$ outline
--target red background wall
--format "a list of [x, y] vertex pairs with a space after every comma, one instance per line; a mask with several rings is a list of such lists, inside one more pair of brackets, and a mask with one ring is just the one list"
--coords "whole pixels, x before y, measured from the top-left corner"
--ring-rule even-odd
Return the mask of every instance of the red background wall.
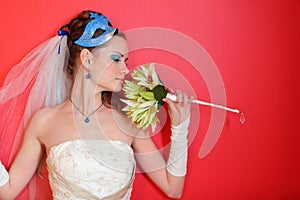
[[[198, 153], [208, 126], [210, 115], [210, 109], [201, 107], [201, 118], [197, 135], [189, 149], [189, 165], [185, 188], [182, 199], [201, 199], [208, 200], [231, 199], [300, 199], [300, 148], [299, 109], [296, 104], [300, 102], [299, 88], [300, 46], [300, 2], [296, 0], [265, 0], [261, 1], [257, 0], [192, 0], [188, 1], [170, 0], [153, 0], [149, 1], [131, 0], [124, 1], [102, 0], [74, 0], [70, 1], [48, 0], [32, 0], [22, 1], [10, 0], [2, 3], [0, 15], [1, 23], [0, 39], [1, 43], [0, 77], [1, 83], [11, 67], [15, 64], [31, 49], [56, 33], [56, 30], [83, 9], [90, 9], [100, 11], [109, 16], [114, 25], [125, 31], [133, 28], [148, 27], [162, 27], [172, 29], [188, 35], [204, 47], [216, 63], [223, 79], [228, 105], [233, 105], [244, 110], [247, 122], [242, 126], [233, 114], [228, 114], [221, 136], [213, 150], [203, 159], [198, 159]], [[135, 181], [132, 199], [167, 199], [144, 175], [138, 174]], [[154, 57], [149, 57], [147, 51], [129, 60], [129, 64], [134, 66], [140, 62], [150, 62], [154, 59], [162, 63], [167, 62], [169, 66], [184, 66], [188, 64], [183, 59], [162, 52]], [[209, 95], [204, 83], [199, 84], [191, 77], [191, 83], [198, 98], [209, 99]], [[184, 70], [187, 76], [194, 77], [191, 70]]]

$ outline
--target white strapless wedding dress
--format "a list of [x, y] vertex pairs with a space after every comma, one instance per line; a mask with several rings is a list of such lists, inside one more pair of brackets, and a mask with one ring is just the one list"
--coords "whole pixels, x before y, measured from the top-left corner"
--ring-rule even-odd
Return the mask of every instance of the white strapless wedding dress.
[[74, 200], [115, 199], [129, 200], [130, 198], [135, 171], [135, 163], [133, 150], [129, 145], [123, 142], [114, 140], [82, 140], [78, 139], [65, 142], [51, 147], [46, 161], [49, 175], [49, 180], [53, 195], [53, 200]]

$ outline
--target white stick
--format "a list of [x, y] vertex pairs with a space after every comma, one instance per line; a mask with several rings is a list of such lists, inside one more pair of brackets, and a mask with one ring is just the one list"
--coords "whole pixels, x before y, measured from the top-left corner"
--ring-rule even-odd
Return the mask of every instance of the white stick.
[[[241, 113], [241, 111], [237, 109], [230, 108], [223, 106], [211, 103], [206, 102], [199, 100], [193, 100], [190, 102], [194, 103], [207, 106], [211, 106], [212, 107], [221, 109], [236, 113]], [[177, 101], [177, 99], [176, 95], [175, 95], [168, 93], [167, 94], [166, 98], [168, 98], [172, 100], [173, 101]]]
[[198, 100], [192, 100], [192, 103], [196, 103], [197, 104], [209, 106], [225, 110], [236, 113], [240, 113], [240, 110], [236, 109], [230, 108], [223, 106], [215, 104], [202, 101]]

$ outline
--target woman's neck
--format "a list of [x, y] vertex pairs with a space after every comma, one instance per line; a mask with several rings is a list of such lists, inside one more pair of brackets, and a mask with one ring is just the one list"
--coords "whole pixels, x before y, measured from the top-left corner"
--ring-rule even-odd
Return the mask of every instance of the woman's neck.
[[102, 92], [98, 86], [90, 79], [86, 79], [86, 72], [83, 67], [77, 71], [76, 76], [73, 85], [70, 97], [71, 101], [72, 100], [73, 104], [75, 104], [81, 112], [86, 114], [90, 113], [95, 110], [98, 106], [102, 104], [102, 99], [101, 92]]

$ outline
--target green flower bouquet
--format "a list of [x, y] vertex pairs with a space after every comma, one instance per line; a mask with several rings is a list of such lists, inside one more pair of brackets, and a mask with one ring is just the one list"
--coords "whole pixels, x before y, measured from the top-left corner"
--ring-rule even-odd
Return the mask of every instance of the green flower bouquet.
[[[124, 85], [123, 90], [127, 99], [120, 99], [127, 105], [121, 110], [126, 112], [129, 118], [136, 124], [138, 128], [142, 128], [144, 130], [151, 126], [153, 133], [155, 130], [156, 124], [159, 120], [157, 114], [160, 108], [164, 103], [162, 100], [164, 98], [168, 98], [172, 100], [172, 101], [176, 101], [176, 96], [167, 92], [162, 81], [160, 79], [157, 73], [156, 74], [154, 63], [147, 65], [143, 65], [134, 70], [131, 75], [132, 81], [126, 80]], [[222, 109], [236, 113], [243, 114], [241, 111], [223, 106], [210, 103], [198, 100], [192, 100], [191, 103], [209, 106]]]
[[125, 80], [125, 83], [123, 89], [125, 93], [126, 100], [121, 99], [127, 106], [121, 110], [126, 112], [133, 122], [135, 122], [139, 128], [146, 129], [151, 125], [152, 131], [154, 131], [156, 127], [156, 123], [160, 121], [159, 120], [156, 114], [159, 112], [159, 108], [165, 103], [161, 100], [167, 95], [167, 91], [166, 91], [162, 82], [159, 78], [155, 70], [154, 64], [153, 63], [149, 65], [143, 65], [139, 68], [133, 71], [131, 75], [132, 81]]

